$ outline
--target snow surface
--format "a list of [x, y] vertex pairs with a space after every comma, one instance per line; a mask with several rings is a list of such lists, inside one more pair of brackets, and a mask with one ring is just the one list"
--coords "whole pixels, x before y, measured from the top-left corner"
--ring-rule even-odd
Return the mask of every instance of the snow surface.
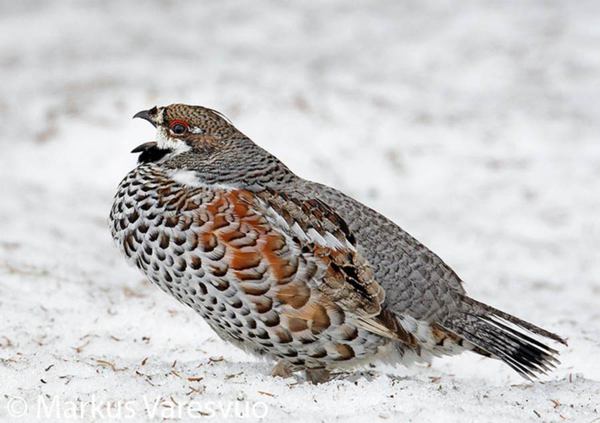
[[[112, 420], [108, 413], [132, 421], [197, 418], [215, 421], [245, 420], [322, 422], [407, 421], [598, 421], [600, 410], [600, 5], [598, 1], [266, 1], [238, 2], [5, 0], [0, 3], [0, 266], [0, 419], [20, 421], [48, 416], [59, 422], [76, 413], [85, 420]], [[500, 363], [470, 355], [435, 361], [431, 368], [376, 367], [318, 386], [268, 376], [271, 367], [218, 340], [198, 316], [144, 281], [135, 269], [128, 268], [109, 239], [107, 217], [117, 183], [136, 162], [129, 150], [154, 136], [151, 126], [129, 118], [140, 109], [173, 102], [186, 102], [211, 106], [227, 114], [242, 130], [304, 177], [334, 185], [387, 215], [443, 257], [465, 280], [470, 294], [569, 338], [560, 367], [538, 384], [526, 383]], [[16, 419], [25, 405], [27, 418]]]

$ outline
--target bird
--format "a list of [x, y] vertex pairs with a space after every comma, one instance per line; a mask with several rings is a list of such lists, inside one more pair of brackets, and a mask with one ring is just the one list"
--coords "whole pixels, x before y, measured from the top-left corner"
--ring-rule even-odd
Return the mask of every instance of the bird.
[[338, 372], [381, 361], [407, 365], [467, 351], [504, 362], [523, 377], [533, 381], [558, 366], [558, 352], [548, 341], [568, 345], [561, 336], [470, 297], [460, 277], [439, 257], [385, 216], [334, 188], [296, 176], [286, 165], [238, 130], [224, 114], [207, 107], [182, 104], [172, 104], [141, 111], [133, 117], [146, 120], [156, 128], [155, 140], [141, 144], [131, 152], [139, 154], [137, 166], [124, 177], [117, 190], [108, 220], [113, 239], [130, 264], [136, 266], [152, 283], [201, 315], [219, 337], [249, 353], [273, 362], [272, 376], [289, 377], [301, 371], [308, 382], [325, 383]]

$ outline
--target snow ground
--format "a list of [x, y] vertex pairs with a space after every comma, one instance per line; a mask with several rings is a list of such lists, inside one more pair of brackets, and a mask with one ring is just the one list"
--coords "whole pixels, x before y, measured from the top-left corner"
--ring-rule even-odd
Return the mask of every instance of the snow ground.
[[[40, 1], [0, 1], [0, 199], [0, 421], [29, 421], [46, 416], [58, 422], [76, 413], [86, 421], [120, 416], [132, 421], [197, 418], [233, 422], [240, 413], [245, 421], [361, 422], [366, 421], [598, 421], [600, 414], [600, 86], [600, 3], [593, 1], [428, 1], [224, 2]], [[560, 367], [540, 383], [525, 383], [500, 364], [470, 355], [436, 361], [431, 368], [378, 367], [319, 386], [268, 377], [270, 367], [221, 342], [196, 315], [145, 282], [135, 270], [127, 267], [112, 244], [105, 224], [116, 185], [136, 161], [127, 151], [153, 136], [150, 126], [129, 118], [140, 109], [173, 101], [209, 105], [226, 113], [237, 126], [303, 176], [334, 185], [388, 215], [440, 255], [464, 278], [471, 295], [568, 337]], [[27, 418], [15, 418], [27, 406]]]

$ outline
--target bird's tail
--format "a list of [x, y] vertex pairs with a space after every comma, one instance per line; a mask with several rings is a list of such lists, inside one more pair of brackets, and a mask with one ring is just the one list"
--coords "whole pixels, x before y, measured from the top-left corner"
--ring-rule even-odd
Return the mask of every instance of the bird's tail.
[[521, 375], [529, 380], [554, 368], [560, 363], [557, 358], [558, 354], [556, 350], [533, 338], [531, 334], [556, 341], [566, 345], [566, 341], [557, 335], [523, 320], [465, 296], [463, 296], [461, 309], [448, 316], [441, 325], [443, 327], [459, 336], [473, 345], [473, 351], [488, 356], [502, 360]]

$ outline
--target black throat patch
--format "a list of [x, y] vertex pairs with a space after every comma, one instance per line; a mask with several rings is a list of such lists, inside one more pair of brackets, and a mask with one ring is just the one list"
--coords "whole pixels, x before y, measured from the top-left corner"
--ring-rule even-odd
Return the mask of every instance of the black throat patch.
[[144, 163], [155, 162], [161, 159], [166, 155], [173, 151], [170, 149], [162, 149], [155, 146], [150, 146], [142, 151], [138, 158], [138, 163]]

